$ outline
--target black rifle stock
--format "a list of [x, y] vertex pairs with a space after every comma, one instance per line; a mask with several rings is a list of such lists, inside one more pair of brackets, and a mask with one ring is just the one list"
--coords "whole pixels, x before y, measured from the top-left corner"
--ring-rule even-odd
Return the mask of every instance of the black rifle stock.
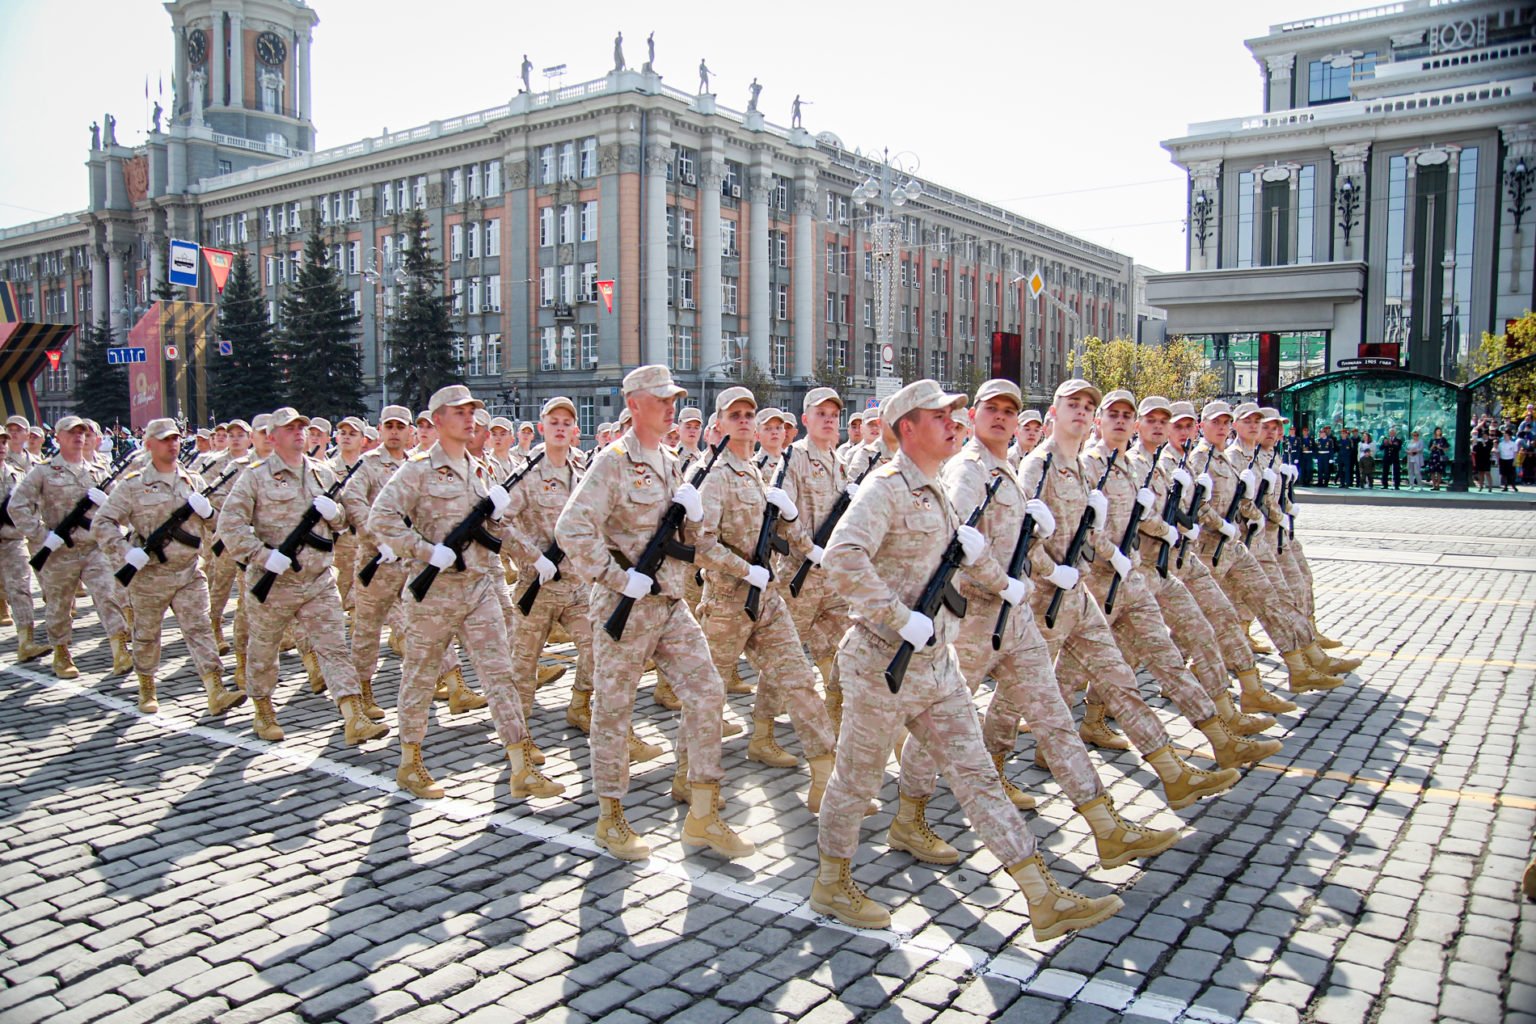
[[[376, 550], [374, 555], [370, 559], [357, 573], [357, 580], [365, 587], [370, 586], [383, 560], [382, 553]], [[405, 525], [412, 526], [411, 521], [409, 517], [405, 517]]]
[[[1268, 493], [1270, 485], [1268, 479], [1262, 479], [1258, 487], [1253, 501], [1261, 516], [1264, 514], [1262, 504]], [[1251, 547], [1251, 542], [1255, 533], [1261, 525], [1262, 521], [1247, 524], [1243, 537], [1244, 547]], [[1256, 447], [1255, 456], [1255, 461], [1261, 450]], [[1271, 466], [1275, 457], [1271, 457]]]
[[[1089, 533], [1095, 525], [1096, 515], [1092, 506], [1088, 505], [1084, 509], [1077, 528], [1066, 552], [1066, 560], [1063, 564], [1076, 569]], [[1048, 606], [1045, 618], [1047, 628], [1054, 628], [1060, 608], [1066, 592], [1058, 587]], [[1115, 464], [1120, 451], [1116, 448], [1111, 453], [1104, 472], [1094, 490], [1102, 490]]]
[[[305, 510], [299, 521], [276, 550], [291, 560], [290, 568], [297, 570], [301, 568], [297, 556], [301, 547], [307, 545], [321, 551], [331, 551], [334, 546], [332, 541], [322, 538], [313, 533], [313, 529], [321, 520], [321, 515], [312, 502]], [[260, 602], [264, 603], [278, 577], [277, 573], [267, 570], [249, 592]], [[333, 499], [362, 465], [361, 459], [345, 475], [333, 483], [324, 493], [325, 497]]]
[[10, 495], [8, 494], [3, 501], [0, 501], [0, 526], [9, 527], [15, 527], [14, 522], [9, 512], [9, 507]]
[[[1028, 563], [1028, 554], [1033, 541], [1036, 524], [1032, 514], [1026, 514], [1021, 524], [1019, 536], [1007, 569], [1008, 576], [1020, 579]], [[1008, 621], [1014, 606], [1004, 599], [995, 623], [991, 642], [994, 650], [1000, 650]], [[1042, 493], [1054, 459], [1054, 451], [1048, 453], [1042, 472], [1032, 499], [1038, 499]]]
[[[919, 597], [915, 611], [935, 620], [941, 608], [947, 608], [958, 617], [964, 617], [968, 601], [953, 587], [953, 577], [963, 563], [964, 553], [957, 530], [946, 547], [941, 559]], [[911, 659], [915, 651], [913, 645], [903, 640], [885, 671], [885, 679], [892, 694], [899, 692]], [[997, 476], [987, 487], [983, 498], [966, 520], [965, 525], [975, 527], [991, 502], [1002, 481], [1002, 476]]]
[[[1164, 506], [1162, 517], [1164, 523], [1171, 526], [1176, 525], [1179, 506], [1182, 495], [1182, 483], [1175, 478], [1170, 485], [1169, 494]], [[1165, 537], [1161, 542], [1156, 567], [1159, 576], [1164, 579], [1168, 578], [1170, 555], [1174, 546]], [[1182, 450], [1182, 455], [1177, 470], [1185, 469], [1192, 446], [1191, 442], [1186, 442]]]
[[[521, 613], [525, 616], [529, 615], [540, 592], [543, 583], [536, 573], [534, 579], [522, 596], [518, 600], [517, 605]], [[556, 570], [550, 581], [555, 581], [561, 579], [559, 567], [565, 558], [565, 554], [557, 542], [552, 541], [543, 554], [550, 562], [556, 566]]]
[[[74, 547], [73, 533], [77, 530], [88, 528], [90, 524], [89, 512], [94, 507], [88, 494], [84, 494], [77, 501], [74, 507], [51, 531], [63, 539], [64, 546]], [[99, 484], [91, 484], [94, 488], [105, 491], [129, 465], [130, 460], [126, 459], [116, 465], [108, 477]], [[47, 561], [52, 552], [49, 548], [40, 546], [28, 562], [34, 570], [40, 571]]]
[[[771, 579], [771, 558], [773, 552], [788, 553], [788, 543], [776, 530], [781, 513], [777, 505], [767, 503], [758, 535], [753, 551], [751, 563], [769, 570]], [[749, 619], [755, 622], [759, 617], [762, 589], [750, 585], [744, 604], [744, 609]], [[781, 461], [780, 469], [772, 486], [781, 489], [789, 465], [791, 449], [787, 449]]]
[[[692, 564], [695, 548], [681, 542], [678, 536], [685, 514], [683, 507], [674, 500], [663, 515], [662, 519], [634, 566], [637, 572], [652, 579], [652, 593], [658, 592], [655, 576], [668, 556]], [[636, 599], [623, 595], [604, 624], [605, 631], [615, 640], [621, 640]], [[708, 462], [696, 469], [688, 482], [696, 489], [700, 487], [729, 442], [729, 437], [721, 439], [712, 450]]]
[[[182, 529], [193, 513], [190, 503], [184, 502], [144, 540], [143, 549], [146, 553], [155, 556], [163, 565], [167, 560], [164, 552], [172, 538], [195, 548], [200, 538]], [[128, 586], [139, 570], [130, 563], [119, 568], [114, 575], [123, 586]], [[238, 473], [238, 469], [231, 469], [213, 483], [200, 492], [205, 498], [213, 494], [225, 483]]]
[[[812, 537], [812, 546], [824, 548], [837, 524], [845, 513], [852, 500], [845, 488], [838, 496], [821, 525]], [[808, 558], [803, 560], [791, 580], [789, 588], [792, 597], [798, 597], [814, 565]], [[878, 453], [872, 453], [864, 470], [853, 483], [860, 486], [876, 466], [879, 458]]]
[[[485, 523], [494, 513], [494, 505], [488, 495], [479, 499], [464, 518], [453, 527], [441, 543], [451, 549], [455, 555], [454, 568], [464, 571], [463, 553], [470, 543], [477, 543], [494, 553], [500, 553], [501, 541], [486, 530]], [[440, 572], [440, 568], [428, 563], [407, 586], [418, 604], [424, 599]], [[511, 475], [501, 486], [508, 491], [538, 465], [544, 457], [543, 451], [532, 456], [522, 470]]]
[[[1187, 515], [1181, 525], [1187, 527], [1193, 527], [1198, 521], [1198, 515], [1199, 507], [1206, 497], [1206, 486], [1198, 482], [1193, 493]], [[1176, 568], [1182, 569], [1189, 539], [1188, 535], [1181, 535], [1177, 548]], [[1208, 474], [1211, 460], [1214, 456], [1214, 446], [1209, 451], [1203, 474]]]
[[[1240, 506], [1240, 502], [1246, 491], [1246, 483], [1239, 477], [1233, 496], [1223, 517], [1224, 523], [1230, 523]], [[1217, 544], [1213, 552], [1211, 565], [1213, 569], [1219, 565], [1220, 558], [1228, 538], [1224, 531], [1218, 539]], [[1244, 472], [1252, 469], [1258, 453], [1257, 448], [1253, 457]]]
[[[1118, 546], [1118, 550], [1128, 558], [1133, 549], [1139, 548], [1140, 544], [1138, 530], [1145, 511], [1139, 501], [1134, 502], [1128, 517], [1127, 527]], [[1111, 614], [1122, 578], [1117, 571], [1111, 581], [1104, 603], [1104, 612], [1106, 617]], [[1165, 441], [1156, 448], [1152, 460], [1152, 466], [1141, 485], [1141, 489], [1147, 489], [1156, 470], [1156, 463], [1166, 445]]]

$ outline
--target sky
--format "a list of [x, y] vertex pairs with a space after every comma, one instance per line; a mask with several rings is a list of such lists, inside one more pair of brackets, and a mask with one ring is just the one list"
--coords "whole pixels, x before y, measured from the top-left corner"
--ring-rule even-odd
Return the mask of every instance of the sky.
[[[522, 53], [529, 53], [536, 90], [545, 83], [539, 69], [565, 63], [567, 85], [599, 78], [610, 69], [614, 31], [624, 31], [628, 64], [643, 63], [646, 34], [656, 33], [657, 68], [670, 86], [695, 91], [699, 59], [707, 59], [719, 104], [743, 110], [754, 75], [764, 87], [759, 105], [770, 121], [787, 125], [792, 97], [802, 94], [806, 129], [837, 134], [848, 149], [887, 150], [924, 177], [1131, 256], [1160, 271], [1184, 269], [1184, 179], [1159, 142], [1186, 134], [1189, 123], [1252, 114], [1262, 107], [1260, 71], [1242, 41], [1265, 34], [1271, 24], [1365, 6], [1316, 0], [1089, 0], [1072, 4], [987, 0], [956, 6], [900, 0], [879, 3], [666, 4], [649, 14], [632, 2], [588, 0], [575, 8], [533, 6], [497, 0], [309, 0], [320, 19], [314, 31], [314, 117], [320, 149], [502, 104], [517, 91]], [[0, 167], [0, 227], [83, 209], [90, 123], [112, 112], [123, 144], [142, 142], [150, 122], [144, 83], [170, 107], [173, 42], [168, 12], [154, 0], [0, 0], [0, 127], [8, 157]]]

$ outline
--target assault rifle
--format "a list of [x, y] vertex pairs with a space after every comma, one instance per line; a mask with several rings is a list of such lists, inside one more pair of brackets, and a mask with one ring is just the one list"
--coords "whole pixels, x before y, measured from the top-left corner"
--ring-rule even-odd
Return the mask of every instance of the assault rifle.
[[[382, 553], [376, 550], [372, 557], [357, 573], [357, 580], [365, 587], [370, 586], [383, 560]], [[412, 526], [411, 521], [409, 517], [405, 517], [405, 525]]]
[[[686, 510], [674, 500], [669, 505], [655, 531], [634, 566], [636, 571], [652, 579], [652, 594], [660, 591], [655, 579], [667, 556], [692, 564], [694, 557], [694, 548], [678, 539]], [[621, 640], [636, 599], [623, 595], [603, 626], [605, 630], [614, 640]], [[724, 437], [713, 447], [707, 463], [695, 469], [688, 482], [696, 489], [700, 487], [729, 442], [729, 437]]]
[[[1139, 526], [1145, 511], [1138, 499], [1133, 504], [1128, 517], [1126, 530], [1117, 549], [1128, 558], [1133, 549], [1139, 548]], [[1122, 578], [1116, 571], [1107, 591], [1103, 609], [1106, 617], [1111, 614]], [[1156, 463], [1167, 443], [1167, 441], [1157, 447], [1152, 458], [1152, 465], [1139, 490], [1148, 488], [1156, 469]]]
[[[813, 535], [811, 543], [813, 547], [825, 547], [833, 531], [852, 501], [845, 488], [837, 497], [822, 524]], [[789, 589], [791, 596], [798, 597], [814, 564], [809, 558], [803, 560], [790, 582]], [[859, 486], [876, 467], [879, 456], [878, 453], [872, 453], [864, 470], [853, 483]]]
[[[142, 549], [146, 554], [155, 556], [163, 565], [167, 560], [165, 550], [172, 538], [195, 549], [199, 543], [199, 538], [183, 529], [194, 511], [189, 501], [185, 501], [145, 539]], [[213, 483], [200, 492], [203, 497], [209, 497], [240, 471], [233, 467]], [[122, 566], [114, 575], [123, 586], [128, 586], [139, 569], [131, 563]]]
[[[73, 536], [75, 530], [88, 528], [90, 524], [89, 512], [94, 506], [88, 493], [81, 496], [68, 514], [50, 531], [62, 540], [63, 546], [74, 547]], [[109, 476], [99, 484], [92, 484], [92, 488], [105, 491], [130, 464], [131, 459], [124, 459], [115, 466]], [[40, 571], [54, 549], [47, 546], [45, 542], [28, 561], [34, 570]]]
[[[1260, 513], [1264, 517], [1263, 502], [1267, 495], [1270, 485], [1268, 479], [1262, 479], [1259, 485], [1253, 502]], [[1256, 522], [1250, 522], [1245, 531], [1243, 540], [1245, 547], [1251, 547], [1251, 542], [1255, 533], [1259, 528], [1263, 520]], [[1262, 449], [1257, 447], [1254, 458], [1255, 462]], [[1276, 455], [1272, 455], [1270, 462], [1272, 467]]]
[[[321, 515], [312, 503], [304, 511], [299, 521], [276, 550], [290, 560], [292, 569], [301, 569], [297, 556], [300, 548], [306, 545], [325, 552], [331, 551], [334, 546], [332, 541], [318, 536], [312, 531], [321, 520]], [[267, 569], [250, 591], [257, 600], [264, 603], [278, 577], [277, 573]], [[362, 465], [361, 459], [345, 475], [337, 480], [323, 493], [326, 498], [333, 499]]]
[[[1224, 522], [1230, 523], [1238, 511], [1240, 502], [1246, 491], [1246, 485], [1240, 477], [1236, 485], [1233, 496], [1223, 517]], [[1218, 565], [1223, 549], [1228, 538], [1226, 534], [1222, 533], [1213, 552], [1211, 564], [1213, 569]], [[1256, 447], [1254, 454], [1244, 472], [1251, 470], [1257, 458], [1258, 451]]]
[[[1026, 514], [1021, 524], [1019, 536], [1007, 569], [1008, 577], [1020, 578], [1027, 565], [1028, 554], [1034, 538], [1036, 523], [1032, 514]], [[1004, 599], [999, 611], [992, 636], [992, 648], [1000, 651], [1007, 624], [1013, 606]], [[1038, 499], [1042, 493], [1054, 459], [1054, 450], [1047, 455], [1033, 498]]]
[[0, 526], [9, 527], [15, 527], [14, 522], [9, 512], [9, 504], [11, 496], [8, 493], [4, 500], [0, 502]]
[[[1066, 559], [1063, 564], [1076, 569], [1090, 530], [1096, 526], [1096, 514], [1090, 504], [1084, 508], [1077, 528], [1066, 552]], [[1047, 628], [1054, 628], [1060, 608], [1066, 592], [1058, 588], [1048, 606], [1045, 619]], [[1111, 453], [1104, 472], [1094, 490], [1102, 490], [1112, 470], [1120, 451], [1116, 448]]]
[[[770, 564], [773, 552], [788, 553], [789, 549], [787, 541], [777, 533], [777, 525], [782, 512], [776, 504], [768, 503], [765, 508], [758, 536], [752, 552], [751, 564], [768, 569], [772, 577]], [[743, 609], [751, 621], [756, 622], [759, 616], [762, 590], [754, 586], [749, 586]], [[780, 469], [772, 486], [781, 489], [789, 465], [791, 449], [787, 449], [782, 459]]]
[[[1163, 509], [1162, 519], [1164, 523], [1173, 526], [1177, 524], [1179, 506], [1182, 493], [1182, 483], [1175, 478], [1170, 485], [1169, 493]], [[1160, 548], [1156, 564], [1156, 569], [1160, 577], [1166, 579], [1169, 573], [1169, 565], [1172, 543], [1165, 538], [1160, 543]], [[1184, 471], [1192, 446], [1191, 442], [1186, 442], [1182, 449], [1182, 456], [1177, 468]]]
[[[957, 530], [950, 540], [938, 564], [919, 597], [915, 611], [935, 620], [941, 608], [947, 608], [958, 617], [964, 617], [968, 602], [953, 586], [952, 579], [964, 562], [964, 553]], [[903, 639], [885, 673], [887, 685], [893, 694], [899, 693], [915, 647]], [[990, 504], [1002, 481], [1002, 476], [997, 476], [987, 487], [983, 498], [966, 520], [965, 525], [975, 527]], [[933, 645], [933, 638], [929, 637], [928, 645]]]
[[[1188, 527], [1194, 526], [1198, 521], [1199, 506], [1206, 498], [1206, 486], [1198, 482], [1193, 493], [1188, 513], [1181, 525]], [[1189, 539], [1188, 535], [1181, 535], [1177, 548], [1176, 568], [1182, 569]], [[1210, 447], [1203, 474], [1208, 474], [1210, 463], [1214, 455], [1214, 447]]]
[[[517, 603], [520, 612], [525, 616], [529, 615], [541, 589], [542, 583], [535, 572], [534, 579]], [[551, 581], [562, 579], [559, 567], [565, 558], [565, 554], [557, 542], [552, 541], [542, 555], [557, 567]]]
[[[499, 554], [502, 542], [487, 531], [484, 524], [493, 514], [495, 506], [488, 495], [479, 499], [464, 518], [447, 535], [441, 543], [451, 549], [455, 556], [454, 567], [461, 571], [466, 569], [462, 554], [471, 542], [479, 544], [491, 552]], [[417, 603], [423, 601], [441, 570], [436, 566], [427, 564], [408, 586]], [[527, 463], [522, 470], [511, 475], [501, 486], [508, 491], [544, 459], [544, 452], [537, 452]]]

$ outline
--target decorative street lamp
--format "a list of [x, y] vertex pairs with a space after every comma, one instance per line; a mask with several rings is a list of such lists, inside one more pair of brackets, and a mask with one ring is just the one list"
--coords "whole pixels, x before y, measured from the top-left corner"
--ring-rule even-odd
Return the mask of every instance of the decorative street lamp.
[[[875, 273], [875, 326], [880, 355], [880, 377], [894, 377], [895, 299], [896, 263], [900, 246], [900, 225], [893, 212], [923, 195], [923, 186], [900, 161], [902, 154], [897, 155], [897, 164], [893, 165], [889, 151], [884, 149], [879, 165], [870, 162], [872, 174], [851, 192], [853, 201], [862, 207], [874, 201], [879, 203], [870, 226], [871, 248]], [[898, 176], [905, 176], [906, 180], [898, 182]], [[913, 170], [918, 165], [913, 155]]]

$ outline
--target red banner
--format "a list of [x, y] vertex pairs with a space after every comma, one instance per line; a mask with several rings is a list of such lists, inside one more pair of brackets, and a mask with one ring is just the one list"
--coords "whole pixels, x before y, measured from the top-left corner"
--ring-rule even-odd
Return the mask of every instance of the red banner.
[[202, 252], [208, 265], [212, 279], [218, 294], [222, 293], [233, 264], [235, 254], [229, 251], [213, 249], [203, 246]]
[[163, 416], [165, 407], [163, 362], [161, 343], [161, 303], [156, 302], [129, 331], [127, 345], [133, 348], [144, 348], [147, 357], [145, 362], [129, 364], [130, 410], [131, 426], [136, 429], [145, 427], [152, 420]]
[[607, 313], [613, 313], [613, 298], [615, 282], [612, 280], [600, 280], [596, 282], [597, 288], [605, 303]]
[[46, 350], [45, 354], [50, 365], [50, 369], [54, 371], [58, 371], [62, 355], [62, 350]]

